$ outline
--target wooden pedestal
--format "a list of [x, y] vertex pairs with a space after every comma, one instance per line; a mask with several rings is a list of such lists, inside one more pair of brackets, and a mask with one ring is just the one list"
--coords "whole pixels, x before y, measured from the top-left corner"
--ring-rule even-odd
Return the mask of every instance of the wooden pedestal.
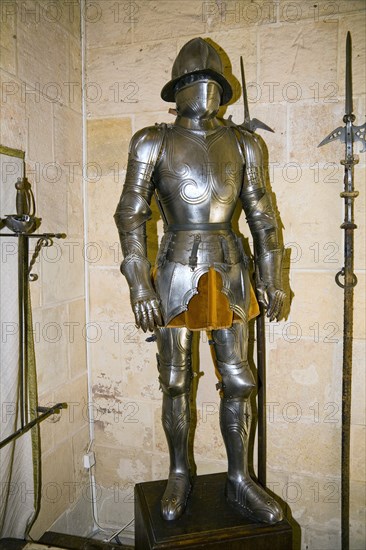
[[287, 520], [272, 526], [261, 523], [254, 523], [246, 519], [227, 504], [224, 493], [226, 473], [197, 476], [184, 515], [176, 521], [170, 522], [163, 520], [160, 514], [160, 501], [166, 485], [166, 480], [135, 484], [135, 550], [187, 549], [218, 550], [292, 550], [292, 530]]

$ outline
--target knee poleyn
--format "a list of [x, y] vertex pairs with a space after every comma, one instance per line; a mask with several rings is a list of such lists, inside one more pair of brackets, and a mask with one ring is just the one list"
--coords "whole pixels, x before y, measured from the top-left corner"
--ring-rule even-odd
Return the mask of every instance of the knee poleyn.
[[160, 386], [164, 394], [168, 395], [173, 398], [188, 393], [190, 389], [191, 379], [192, 378], [190, 364], [187, 364], [182, 366], [164, 365], [158, 360], [159, 378]]
[[247, 362], [243, 362], [239, 364], [232, 365], [218, 361], [217, 363], [218, 369], [222, 378], [219, 387], [222, 391], [222, 397], [230, 399], [247, 399], [256, 386], [255, 380]]

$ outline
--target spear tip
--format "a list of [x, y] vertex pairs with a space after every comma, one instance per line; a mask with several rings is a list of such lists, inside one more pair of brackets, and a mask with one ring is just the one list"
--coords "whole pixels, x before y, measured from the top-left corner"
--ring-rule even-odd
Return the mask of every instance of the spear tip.
[[243, 58], [244, 57], [240, 56], [240, 66], [241, 70], [242, 88], [243, 95], [244, 115], [244, 120], [243, 124], [247, 126], [248, 128], [250, 125], [250, 119], [248, 101], [246, 86], [244, 67]]
[[345, 86], [345, 115], [347, 116], [351, 115], [353, 111], [352, 90], [352, 44], [351, 35], [350, 31], [347, 32], [346, 47], [346, 63]]

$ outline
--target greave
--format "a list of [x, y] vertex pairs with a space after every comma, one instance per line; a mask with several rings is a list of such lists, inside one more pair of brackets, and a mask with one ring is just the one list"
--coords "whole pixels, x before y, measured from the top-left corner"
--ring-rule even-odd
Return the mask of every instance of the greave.
[[168, 445], [170, 458], [170, 466], [168, 482], [161, 503], [161, 513], [165, 520], [175, 520], [183, 514], [191, 487], [191, 482], [189, 473], [188, 444], [190, 421], [190, 391], [192, 374], [191, 367], [191, 346], [192, 334], [186, 329], [170, 329], [162, 328], [155, 331], [157, 338], [159, 353], [158, 358], [159, 379], [161, 388], [163, 392], [162, 417], [162, 422]]
[[162, 417], [162, 422], [168, 445], [170, 458], [170, 472], [179, 473], [189, 475], [188, 448], [188, 442], [190, 422], [190, 414], [189, 393], [173, 397], [163, 394]]
[[277, 502], [259, 485], [251, 479], [248, 469], [248, 445], [250, 424], [249, 420], [247, 400], [222, 398], [220, 406], [220, 426], [227, 451], [228, 463], [228, 476], [226, 486], [226, 497], [230, 504], [243, 514], [256, 521], [274, 524], [283, 519], [283, 513]]
[[188, 442], [190, 422], [190, 414], [189, 393], [173, 397], [164, 394], [163, 400], [162, 421], [168, 444], [170, 459], [170, 468], [168, 482], [163, 496], [161, 502], [161, 511], [163, 518], [169, 521], [177, 519], [184, 513], [187, 501], [191, 488], [191, 483], [189, 471], [188, 448]]
[[247, 410], [248, 405], [247, 400], [241, 399], [235, 400], [222, 398], [220, 404], [220, 426], [226, 449], [228, 461], [228, 478], [240, 481], [249, 477], [247, 456], [248, 454], [248, 441], [249, 417]]

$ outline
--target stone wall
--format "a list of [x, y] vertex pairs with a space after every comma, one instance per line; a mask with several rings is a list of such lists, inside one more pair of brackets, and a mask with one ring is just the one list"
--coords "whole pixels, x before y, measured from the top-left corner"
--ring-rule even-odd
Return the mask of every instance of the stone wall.
[[32, 533], [34, 537], [39, 536], [63, 514], [65, 530], [87, 533], [91, 526], [89, 501], [83, 498], [88, 488], [88, 478], [83, 467], [82, 458], [89, 441], [87, 378], [85, 347], [85, 298], [83, 244], [81, 72], [80, 9], [78, 2], [60, 1], [56, 3], [47, 1], [35, 2], [30, 0], [25, 2], [5, 1], [0, 5], [1, 29], [1, 113], [0, 144], [25, 151], [26, 172], [35, 194], [38, 216], [43, 219], [40, 231], [65, 232], [68, 237], [63, 241], [55, 240], [53, 248], [44, 250], [34, 269], [40, 278], [31, 284], [32, 299], [34, 311], [34, 330], [39, 386], [39, 404], [44, 405], [61, 401], [69, 402], [69, 408], [53, 421], [48, 420], [41, 424], [42, 450], [42, 475], [43, 481], [41, 511]]
[[[342, 202], [338, 196], [342, 188], [343, 168], [338, 164], [344, 153], [340, 142], [317, 150], [317, 144], [333, 129], [342, 123], [344, 100], [345, 44], [347, 29], [353, 33], [354, 107], [360, 125], [365, 112], [365, 5], [363, 1], [310, 2], [232, 1], [222, 2], [137, 0], [129, 3], [99, 2], [99, 9], [90, 10], [87, 23], [88, 133], [88, 161], [99, 164], [100, 171], [88, 185], [90, 219], [89, 238], [101, 252], [98, 261], [89, 264], [91, 320], [101, 326], [101, 337], [91, 350], [93, 394], [99, 412], [96, 423], [97, 481], [101, 488], [99, 516], [102, 523], [120, 525], [133, 516], [133, 485], [140, 481], [167, 477], [168, 462], [167, 448], [160, 423], [161, 395], [158, 388], [154, 344], [145, 343], [145, 335], [135, 330], [127, 286], [119, 271], [118, 240], [112, 217], [119, 197], [125, 173], [128, 141], [136, 130], [156, 122], [173, 122], [168, 105], [160, 99], [160, 89], [169, 80], [172, 63], [182, 44], [200, 35], [220, 45], [231, 61], [234, 75], [240, 80], [239, 55], [244, 57], [251, 113], [275, 129], [275, 134], [261, 132], [268, 146], [272, 186], [284, 228], [284, 239], [288, 252], [288, 293], [291, 297], [284, 320], [267, 327], [268, 367], [268, 485], [288, 504], [302, 531], [302, 549], [340, 549], [340, 472], [342, 329], [342, 291], [335, 285], [334, 276], [342, 265]], [[365, 395], [364, 390], [365, 314], [364, 293], [365, 271], [364, 193], [365, 156], [355, 170], [360, 196], [355, 203], [359, 227], [356, 233], [356, 266], [359, 283], [355, 291], [355, 311], [351, 486], [352, 549], [362, 549], [365, 538], [363, 493], [365, 486]], [[197, 420], [195, 458], [199, 474], [226, 470], [225, 454], [218, 426], [218, 400], [206, 336], [201, 336], [200, 370], [205, 374], [199, 379], [196, 408]], [[149, 254], [153, 257], [162, 227], [155, 209], [150, 226]], [[239, 124], [242, 120], [242, 98], [226, 111]], [[249, 235], [244, 219], [239, 223], [242, 234]]]
[[[345, 38], [347, 30], [352, 31], [355, 121], [362, 125], [365, 112], [365, 4], [364, 0], [306, 1], [148, 1], [117, 2], [106, 0], [87, 2], [81, 12], [87, 26], [87, 150], [82, 150], [80, 17], [77, 0], [1, 2], [1, 32], [0, 83], [2, 100], [0, 144], [25, 150], [27, 173], [34, 189], [43, 231], [65, 231], [69, 237], [44, 253], [36, 268], [40, 278], [32, 287], [41, 404], [68, 400], [70, 407], [58, 422], [42, 424], [43, 494], [41, 513], [32, 535], [38, 536], [58, 518], [58, 530], [86, 534], [91, 526], [87, 475], [81, 461], [89, 440], [85, 340], [89, 342], [95, 437], [98, 522], [107, 527], [120, 527], [133, 517], [133, 487], [136, 482], [167, 477], [168, 453], [160, 421], [161, 396], [157, 380], [155, 350], [135, 328], [126, 284], [118, 269], [121, 257], [113, 215], [124, 179], [129, 141], [133, 133], [146, 125], [174, 121], [159, 93], [169, 79], [172, 64], [182, 44], [198, 35], [220, 44], [231, 62], [234, 75], [240, 80], [239, 55], [244, 57], [251, 113], [275, 129], [275, 134], [261, 132], [268, 146], [272, 187], [283, 224], [287, 254], [289, 302], [284, 320], [267, 326], [268, 372], [268, 485], [287, 503], [301, 529], [302, 549], [340, 549], [340, 432], [342, 341], [342, 291], [334, 284], [334, 275], [343, 264], [341, 220], [343, 170], [338, 161], [345, 154], [340, 143], [317, 149], [316, 144], [341, 123], [344, 107]], [[351, 452], [351, 549], [362, 549], [365, 541], [365, 364], [365, 223], [365, 155], [356, 169], [356, 185], [361, 195], [356, 201], [356, 267], [359, 283], [355, 291], [354, 362]], [[196, 412], [195, 460], [199, 474], [226, 470], [225, 452], [218, 427], [218, 399], [215, 387], [216, 381], [205, 335], [201, 335]], [[152, 261], [163, 229], [155, 206], [153, 218], [149, 224], [149, 254]], [[88, 244], [83, 241], [83, 184], [87, 194]], [[242, 122], [242, 98], [224, 113]], [[90, 302], [85, 305], [84, 260], [88, 268]], [[243, 216], [239, 225], [242, 235], [249, 235]], [[86, 160], [86, 180], [82, 180], [83, 152]]]

